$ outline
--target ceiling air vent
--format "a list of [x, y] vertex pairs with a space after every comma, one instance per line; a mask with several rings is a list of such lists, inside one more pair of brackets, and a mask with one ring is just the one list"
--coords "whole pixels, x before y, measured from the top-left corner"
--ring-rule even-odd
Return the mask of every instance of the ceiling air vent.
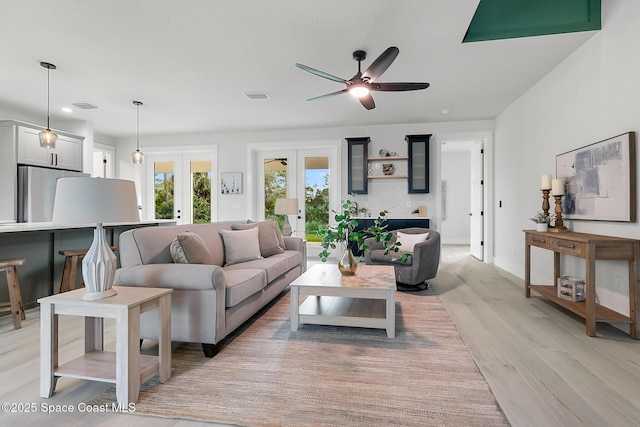
[[98, 107], [89, 103], [84, 102], [80, 102], [71, 104], [81, 109], [86, 109], [84, 110], [91, 109], [97, 109]]
[[249, 91], [245, 92], [241, 92], [245, 97], [251, 100], [268, 99], [272, 98], [265, 92], [263, 91]]

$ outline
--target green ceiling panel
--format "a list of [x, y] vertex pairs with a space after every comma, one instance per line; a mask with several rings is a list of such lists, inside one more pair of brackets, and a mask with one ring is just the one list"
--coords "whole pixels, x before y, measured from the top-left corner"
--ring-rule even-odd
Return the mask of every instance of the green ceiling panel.
[[595, 30], [599, 30], [601, 26], [601, 0], [480, 0], [479, 4], [465, 36], [463, 42], [469, 42], [493, 40]]

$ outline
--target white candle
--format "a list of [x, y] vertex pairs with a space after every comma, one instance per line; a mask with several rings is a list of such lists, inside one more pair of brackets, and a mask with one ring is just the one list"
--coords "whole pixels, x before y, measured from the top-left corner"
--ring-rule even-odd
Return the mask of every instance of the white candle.
[[547, 190], [551, 189], [551, 175], [547, 174], [543, 174], [541, 178], [541, 190]]
[[559, 196], [564, 195], [564, 180], [562, 179], [553, 179], [551, 185], [551, 194], [554, 196]]

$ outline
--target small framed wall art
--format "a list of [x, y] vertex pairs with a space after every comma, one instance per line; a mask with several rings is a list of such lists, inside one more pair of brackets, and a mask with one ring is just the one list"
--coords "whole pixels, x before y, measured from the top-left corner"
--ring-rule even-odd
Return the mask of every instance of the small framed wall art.
[[221, 194], [242, 194], [242, 172], [228, 172], [226, 173], [221, 173]]

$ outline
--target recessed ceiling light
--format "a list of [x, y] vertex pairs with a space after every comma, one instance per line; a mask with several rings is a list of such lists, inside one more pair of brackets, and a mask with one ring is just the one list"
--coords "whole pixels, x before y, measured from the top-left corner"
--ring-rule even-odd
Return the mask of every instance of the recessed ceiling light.
[[63, 106], [62, 111], [67, 113], [71, 113], [74, 111], [70, 108], [68, 107], [64, 107]]
[[448, 108], [441, 110], [441, 113], [444, 115], [449, 114], [451, 110]]

